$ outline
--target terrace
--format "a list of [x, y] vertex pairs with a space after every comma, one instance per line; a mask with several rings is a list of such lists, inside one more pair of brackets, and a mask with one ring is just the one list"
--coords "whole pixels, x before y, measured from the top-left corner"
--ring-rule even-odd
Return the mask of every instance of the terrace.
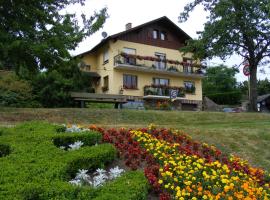
[[149, 73], [157, 73], [171, 76], [184, 77], [202, 78], [204, 74], [203, 73], [203, 69], [202, 71], [203, 66], [186, 62], [182, 62], [175, 60], [166, 59], [162, 60], [162, 59], [156, 57], [146, 56], [135, 55], [131, 54], [121, 53], [114, 57], [114, 63], [115, 69], [122, 70], [129, 70], [142, 72]]

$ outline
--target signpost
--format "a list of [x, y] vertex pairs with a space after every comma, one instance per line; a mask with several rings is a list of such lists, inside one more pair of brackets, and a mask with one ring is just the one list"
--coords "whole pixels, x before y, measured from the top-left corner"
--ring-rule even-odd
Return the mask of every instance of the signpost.
[[178, 90], [175, 90], [171, 89], [170, 92], [170, 99], [172, 99], [172, 101], [176, 99], [178, 94]]
[[249, 66], [249, 64], [245, 64], [243, 68], [243, 73], [244, 75], [249, 77], [250, 73]]

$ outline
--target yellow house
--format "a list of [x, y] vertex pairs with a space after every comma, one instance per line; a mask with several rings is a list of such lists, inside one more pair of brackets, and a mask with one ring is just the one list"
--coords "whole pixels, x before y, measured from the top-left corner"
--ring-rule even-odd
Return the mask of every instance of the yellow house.
[[159, 106], [165, 102], [173, 99], [173, 104], [176, 109], [183, 110], [200, 110], [202, 103], [202, 86], [201, 81], [203, 76], [199, 61], [195, 62], [192, 58], [192, 53], [183, 54], [179, 50], [190, 37], [182, 30], [165, 16], [133, 28], [130, 22], [126, 26], [126, 30], [117, 34], [105, 38], [91, 50], [79, 55], [82, 60], [82, 70], [87, 70], [93, 77], [92, 87], [95, 94], [119, 95], [124, 96], [131, 101], [141, 101], [150, 106]]

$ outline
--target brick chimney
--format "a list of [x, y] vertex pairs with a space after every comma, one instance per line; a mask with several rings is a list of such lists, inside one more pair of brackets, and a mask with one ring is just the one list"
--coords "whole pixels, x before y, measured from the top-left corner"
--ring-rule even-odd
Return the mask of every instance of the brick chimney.
[[127, 23], [125, 27], [126, 27], [126, 30], [128, 30], [132, 28], [132, 23]]

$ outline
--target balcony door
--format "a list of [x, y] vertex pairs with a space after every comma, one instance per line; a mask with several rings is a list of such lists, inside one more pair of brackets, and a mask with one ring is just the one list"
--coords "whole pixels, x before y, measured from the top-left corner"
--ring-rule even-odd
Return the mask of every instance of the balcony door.
[[[126, 56], [128, 57], [124, 57], [124, 62], [125, 64], [136, 65], [136, 58], [134, 57]], [[126, 54], [131, 55], [136, 55], [136, 49], [130, 48], [123, 48], [123, 52]]]
[[192, 59], [184, 58], [183, 61], [185, 63], [183, 67], [183, 71], [186, 73], [193, 73], [193, 69], [192, 65], [193, 63]]
[[163, 70], [167, 69], [166, 68], [166, 64], [165, 62], [166, 58], [166, 54], [160, 53], [155, 53], [155, 55], [158, 59], [160, 61], [156, 61], [155, 63], [156, 69]]

